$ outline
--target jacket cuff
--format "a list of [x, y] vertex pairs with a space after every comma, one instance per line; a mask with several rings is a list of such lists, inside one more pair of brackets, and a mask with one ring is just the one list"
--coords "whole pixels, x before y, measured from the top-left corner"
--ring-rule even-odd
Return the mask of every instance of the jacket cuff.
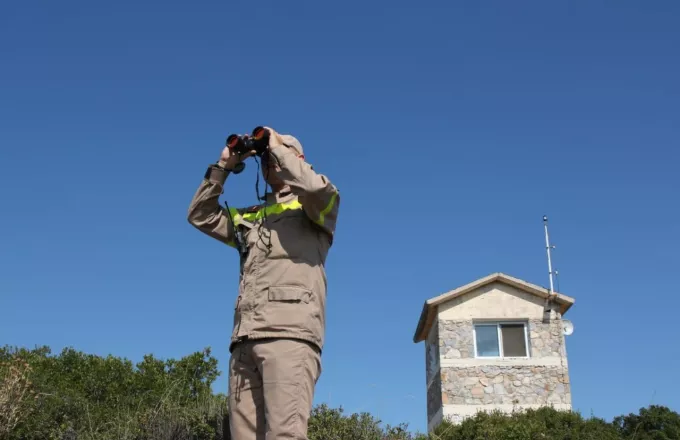
[[206, 172], [205, 178], [208, 182], [222, 186], [226, 180], [230, 172], [226, 169], [221, 168], [215, 165], [211, 165]]

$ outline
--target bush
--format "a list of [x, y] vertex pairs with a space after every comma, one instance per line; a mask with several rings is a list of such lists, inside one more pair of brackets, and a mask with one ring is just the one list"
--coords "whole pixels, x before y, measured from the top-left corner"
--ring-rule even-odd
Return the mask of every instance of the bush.
[[[0, 434], [5, 426], [3, 440], [25, 440], [75, 438], [80, 440], [119, 439], [123, 440], [184, 439], [203, 440], [223, 437], [226, 414], [226, 396], [212, 394], [211, 385], [218, 376], [217, 361], [210, 355], [210, 349], [195, 353], [178, 360], [161, 361], [147, 354], [135, 367], [130, 361], [112, 356], [102, 357], [85, 354], [69, 348], [54, 357], [48, 348], [42, 347], [33, 350], [0, 348], [0, 361], [30, 365], [26, 380], [35, 391], [35, 398], [22, 401], [21, 412], [24, 416], [10, 424], [0, 418]], [[0, 412], [6, 407], [5, 400], [16, 401], [14, 390], [9, 399], [0, 393]], [[1, 377], [3, 385], [15, 381], [10, 370]]]
[[622, 439], [651, 440], [669, 440], [680, 439], [680, 416], [676, 413], [665, 407], [653, 405], [648, 408], [641, 408], [639, 415], [631, 414], [624, 416], [619, 416], [614, 419], [613, 424], [617, 429]]
[[621, 440], [615, 427], [598, 418], [584, 419], [576, 412], [558, 411], [549, 407], [545, 407], [534, 410], [528, 410], [507, 415], [498, 412], [490, 413], [479, 413], [475, 416], [464, 421], [460, 425], [455, 425], [445, 422], [436, 428], [431, 437], [437, 440], [530, 440], [538, 439], [545, 440]]
[[333, 409], [324, 404], [313, 408], [309, 424], [308, 437], [313, 440], [412, 440], [413, 436], [407, 432], [404, 424], [395, 427], [387, 426], [384, 430], [380, 426], [380, 421], [374, 418], [368, 413], [353, 414], [349, 416], [344, 416], [342, 408]]
[[29, 415], [30, 409], [30, 398], [35, 395], [28, 377], [31, 371], [30, 365], [19, 357], [15, 357], [9, 360], [0, 362], [0, 439], [8, 436], [15, 428], [20, 421], [25, 419]]
[[[209, 348], [177, 360], [159, 360], [148, 354], [136, 366], [126, 359], [89, 355], [69, 348], [54, 356], [46, 346], [31, 350], [0, 348], [0, 440], [105, 440], [229, 440], [226, 395], [212, 393], [211, 387], [220, 373]], [[560, 411], [547, 407], [510, 414], [494, 413], [480, 413], [456, 425], [444, 421], [431, 435], [409, 433], [405, 424], [383, 427], [381, 421], [366, 413], [345, 415], [342, 409], [320, 405], [313, 408], [309, 425], [309, 440], [676, 440], [680, 439], [680, 415], [666, 407], [656, 406], [641, 409], [639, 413], [616, 417], [611, 423], [593, 417], [586, 419], [576, 412]]]

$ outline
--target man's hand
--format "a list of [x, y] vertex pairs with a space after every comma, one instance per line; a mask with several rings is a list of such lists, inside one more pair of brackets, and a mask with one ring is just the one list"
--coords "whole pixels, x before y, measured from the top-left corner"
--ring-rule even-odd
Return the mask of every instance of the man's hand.
[[235, 166], [244, 160], [256, 154], [255, 150], [252, 150], [244, 155], [240, 156], [226, 145], [221, 154], [219, 162], [220, 166], [221, 166], [229, 170], [233, 170]]

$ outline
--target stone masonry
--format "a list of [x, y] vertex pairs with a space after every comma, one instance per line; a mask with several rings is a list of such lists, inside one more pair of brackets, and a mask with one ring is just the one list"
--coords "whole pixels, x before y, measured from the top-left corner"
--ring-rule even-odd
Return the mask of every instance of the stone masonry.
[[432, 419], [437, 413], [441, 408], [443, 403], [443, 399], [445, 395], [442, 391], [442, 383], [440, 374], [436, 374], [432, 381], [428, 386], [427, 393], [427, 414], [428, 420]]
[[[474, 358], [473, 321], [441, 321], [438, 327], [440, 351], [442, 359], [453, 359]], [[557, 319], [546, 324], [539, 320], [530, 320], [529, 325], [529, 350], [531, 358], [560, 357], [566, 358], [566, 353], [563, 348], [564, 344], [561, 324]]]
[[442, 392], [441, 402], [445, 405], [450, 404], [480, 405], [487, 404], [516, 404], [520, 405], [531, 404], [570, 404], [570, 390], [568, 376], [562, 373], [560, 367], [500, 366], [467, 367], [466, 368], [444, 367], [441, 372]]
[[[529, 320], [528, 325], [529, 359], [518, 362], [489, 359], [475, 359], [473, 321], [439, 321], [435, 324], [431, 336], [427, 341], [428, 345], [438, 339], [438, 354], [441, 365], [437, 370], [439, 374], [428, 383], [428, 418], [432, 417], [443, 405], [553, 405], [571, 405], [571, 392], [561, 323], [558, 319], [545, 324], [540, 320]], [[453, 422], [460, 421], [462, 417], [452, 414]], [[428, 357], [428, 372], [431, 360]]]
[[438, 326], [433, 326], [426, 341], [426, 353], [427, 389], [427, 415], [430, 420], [440, 410], [442, 403], [442, 388], [440, 364], [440, 356], [439, 335]]

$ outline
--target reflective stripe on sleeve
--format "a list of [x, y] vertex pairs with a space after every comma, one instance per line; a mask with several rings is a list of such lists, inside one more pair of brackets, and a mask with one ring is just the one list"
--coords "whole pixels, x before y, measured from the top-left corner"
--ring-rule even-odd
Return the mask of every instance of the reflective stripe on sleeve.
[[325, 217], [332, 209], [334, 207], [337, 196], [337, 192], [334, 192], [327, 206], [321, 212], [319, 218], [317, 222], [319, 225], [323, 226], [325, 221]]

